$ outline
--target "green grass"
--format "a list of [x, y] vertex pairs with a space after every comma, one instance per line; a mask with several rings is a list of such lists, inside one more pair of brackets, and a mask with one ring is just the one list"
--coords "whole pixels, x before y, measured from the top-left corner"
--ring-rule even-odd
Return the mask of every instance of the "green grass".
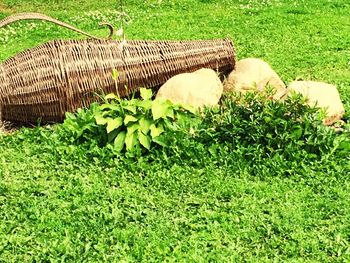
[[90, 159], [80, 147], [67, 156], [55, 156], [50, 145], [43, 138], [41, 129], [33, 131], [24, 130], [19, 135], [2, 138], [0, 146], [4, 150], [1, 159], [1, 203], [0, 257], [4, 262], [45, 261], [59, 261], [64, 259], [71, 262], [119, 261], [123, 259], [129, 261], [182, 261], [205, 262], [211, 259], [218, 262], [243, 261], [268, 262], [272, 260], [295, 260], [324, 262], [349, 259], [349, 212], [350, 184], [346, 173], [350, 171], [349, 160], [338, 161], [324, 159], [318, 162], [297, 164], [289, 162], [291, 176], [281, 174], [286, 167], [274, 168], [275, 162], [266, 160], [266, 164], [258, 164], [254, 169], [249, 167], [250, 162], [234, 153], [221, 152], [221, 156], [214, 158], [200, 150], [197, 160], [181, 160], [172, 157], [168, 160], [159, 155], [155, 160], [146, 156], [135, 161], [123, 158], [107, 159], [103, 157]]
[[[84, 147], [76, 146], [67, 149], [65, 155], [59, 155], [55, 149], [57, 144], [50, 140], [51, 128], [24, 129], [13, 135], [0, 137], [0, 262], [161, 262], [165, 261], [174, 262], [272, 262], [345, 262], [350, 261], [350, 158], [350, 153], [341, 157], [325, 154], [312, 160], [267, 158], [261, 159], [254, 155], [260, 145], [254, 145], [244, 153], [233, 151], [220, 144], [216, 155], [198, 146], [192, 149], [188, 146], [186, 154], [177, 156], [155, 151], [138, 159], [112, 157], [102, 150], [92, 155]], [[178, 1], [158, 0], [138, 1], [126, 1], [125, 9], [134, 21], [125, 29], [129, 39], [209, 39], [230, 36], [235, 43], [238, 57], [259, 57], [269, 62], [286, 83], [296, 78], [326, 81], [337, 85], [347, 112], [345, 119], [349, 119], [350, 105], [350, 72], [349, 67], [350, 33], [350, 5], [347, 0], [277, 1], [182, 0]], [[103, 15], [113, 20], [116, 1], [49, 1], [5, 0], [0, 3], [0, 17], [22, 11], [39, 11], [75, 24], [80, 28], [101, 36], [105, 35], [105, 31], [96, 27], [99, 18], [89, 18], [92, 10], [96, 16]], [[13, 26], [17, 33], [0, 30], [0, 60], [4, 60], [19, 51], [55, 38], [75, 38], [80, 36], [55, 26], [39, 23], [36, 30], [25, 29], [25, 22]], [[1, 40], [7, 34], [11, 37], [8, 41]]]

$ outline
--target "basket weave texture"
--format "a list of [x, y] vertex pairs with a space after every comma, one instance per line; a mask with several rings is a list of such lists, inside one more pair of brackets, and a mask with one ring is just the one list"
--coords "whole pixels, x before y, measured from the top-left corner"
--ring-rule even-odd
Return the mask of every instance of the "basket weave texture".
[[45, 122], [62, 121], [66, 111], [72, 112], [79, 108], [88, 106], [91, 102], [97, 99], [96, 94], [116, 92], [116, 86], [111, 73], [115, 68], [119, 73], [117, 84], [120, 96], [126, 96], [142, 87], [155, 87], [164, 83], [173, 76], [185, 72], [192, 72], [201, 68], [211, 68], [224, 74], [234, 69], [236, 59], [233, 44], [228, 38], [219, 40], [193, 41], [142, 41], [136, 40], [127, 42], [103, 40], [55, 40], [22, 52], [8, 59], [0, 65], [0, 100], [2, 111], [2, 119], [7, 120], [26, 122], [35, 122], [39, 119]]

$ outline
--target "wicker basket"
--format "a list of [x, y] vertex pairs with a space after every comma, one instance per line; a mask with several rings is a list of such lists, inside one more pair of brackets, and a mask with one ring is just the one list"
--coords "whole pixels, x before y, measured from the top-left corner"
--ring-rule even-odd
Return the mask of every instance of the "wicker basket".
[[116, 92], [116, 87], [112, 75], [112, 70], [116, 69], [119, 73], [118, 84], [118, 91], [121, 96], [126, 96], [141, 87], [155, 87], [160, 85], [176, 74], [187, 72], [192, 72], [203, 67], [210, 68], [222, 73], [227, 73], [235, 67], [235, 52], [232, 42], [226, 38], [222, 40], [192, 41], [129, 41], [125, 42], [102, 40], [62, 40], [52, 41], [20, 53], [0, 64], [0, 100], [2, 111], [2, 119], [7, 120], [26, 122], [35, 122], [39, 119], [45, 122], [62, 121], [66, 111], [74, 111], [78, 108], [87, 106], [96, 98], [96, 94]]

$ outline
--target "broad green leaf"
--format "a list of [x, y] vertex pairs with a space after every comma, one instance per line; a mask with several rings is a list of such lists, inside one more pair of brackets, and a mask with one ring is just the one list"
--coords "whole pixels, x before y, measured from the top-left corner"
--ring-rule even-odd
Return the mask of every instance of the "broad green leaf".
[[193, 114], [198, 114], [198, 109], [191, 105], [187, 104], [181, 104], [181, 107], [189, 112]]
[[96, 124], [100, 125], [104, 125], [108, 122], [108, 118], [104, 118], [104, 117], [100, 115], [96, 115], [95, 118]]
[[152, 109], [153, 120], [156, 120], [161, 118], [165, 118], [167, 115], [169, 107], [169, 103], [168, 105], [165, 101], [156, 99], [156, 100], [153, 101], [151, 111]]
[[153, 139], [157, 137], [162, 133], [164, 132], [164, 128], [163, 125], [159, 124], [158, 127], [156, 125], [152, 124], [150, 127], [151, 133], [152, 140]]
[[140, 126], [138, 123], [132, 123], [128, 126], [127, 127], [127, 131], [129, 134], [133, 133], [137, 130], [139, 130]]
[[151, 139], [147, 136], [145, 135], [141, 132], [138, 133], [138, 138], [141, 145], [147, 149], [149, 150], [151, 145]]
[[128, 106], [124, 106], [123, 108], [129, 111], [134, 114], [136, 114], [137, 110], [135, 105], [126, 105]]
[[114, 140], [120, 132], [120, 131], [119, 129], [115, 129], [109, 133], [108, 134], [108, 142], [110, 143], [114, 141]]
[[105, 98], [106, 100], [111, 99], [119, 99], [119, 98], [116, 94], [112, 93], [111, 93], [105, 96]]
[[120, 132], [117, 136], [114, 141], [114, 147], [116, 151], [120, 152], [123, 148], [125, 141], [126, 136], [126, 132], [125, 131], [121, 131], [123, 132]]
[[152, 101], [150, 100], [137, 100], [136, 102], [135, 100], [135, 105], [141, 108], [142, 108], [147, 111], [151, 109], [152, 105]]
[[141, 98], [144, 100], [150, 100], [152, 97], [152, 91], [151, 89], [141, 88], [140, 91]]
[[121, 108], [118, 104], [114, 104], [107, 103], [103, 104], [102, 104], [100, 108], [102, 109], [100, 110], [105, 110], [105, 109], [109, 110], [113, 110], [118, 112], [122, 109]]
[[144, 117], [142, 117], [139, 121], [140, 128], [142, 132], [142, 133], [147, 134], [149, 132], [151, 124], [152, 124], [152, 120], [148, 119]]
[[174, 119], [174, 111], [170, 106], [167, 111], [166, 116], [172, 119]]
[[108, 120], [107, 125], [107, 133], [109, 133], [114, 130], [118, 128], [122, 125], [123, 121], [124, 120], [120, 117], [116, 117], [118, 118]]
[[130, 122], [134, 122], [138, 121], [138, 119], [131, 115], [126, 115], [124, 119], [124, 124], [126, 125]]
[[134, 131], [134, 133], [127, 133], [125, 138], [125, 142], [126, 148], [128, 151], [132, 151], [137, 141], [137, 135]]

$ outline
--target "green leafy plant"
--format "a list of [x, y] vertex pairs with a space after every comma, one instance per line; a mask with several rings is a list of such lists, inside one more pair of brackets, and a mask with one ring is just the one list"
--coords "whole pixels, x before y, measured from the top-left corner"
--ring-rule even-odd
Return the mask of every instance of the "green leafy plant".
[[283, 102], [270, 99], [270, 94], [253, 93], [249, 93], [245, 96], [236, 94], [231, 95], [224, 98], [222, 107], [218, 111], [207, 110], [202, 126], [204, 126], [199, 136], [200, 141], [213, 141], [226, 144], [235, 149], [244, 149], [245, 152], [254, 147], [252, 157], [255, 158], [258, 151], [267, 157], [281, 154], [289, 159], [308, 158], [316, 157], [325, 152], [331, 151], [334, 146], [334, 139], [336, 135], [333, 129], [323, 126], [321, 118], [318, 109], [307, 106], [304, 98], [296, 94], [288, 98]]
[[63, 140], [75, 144], [80, 144], [89, 141], [90, 143], [95, 142], [101, 145], [106, 139], [103, 133], [103, 128], [96, 124], [95, 120], [95, 116], [97, 113], [100, 106], [98, 103], [92, 103], [88, 109], [78, 109], [76, 113], [67, 112], [65, 120], [63, 124], [57, 127], [58, 133]]
[[160, 135], [169, 130], [177, 130], [185, 127], [189, 127], [192, 118], [197, 118], [196, 111], [193, 107], [186, 105], [174, 104], [168, 100], [158, 99], [152, 100], [152, 91], [141, 87], [140, 92], [141, 99], [121, 99], [117, 94], [108, 94], [104, 99], [104, 103], [100, 105], [94, 104], [88, 109], [80, 109], [76, 114], [68, 113], [62, 128], [64, 134], [72, 142], [84, 143], [85, 142], [90, 144], [93, 142], [101, 147], [106, 146], [116, 153], [126, 150], [126, 152], [139, 155], [144, 149], [149, 150], [154, 143], [165, 146], [167, 141], [160, 139]]

